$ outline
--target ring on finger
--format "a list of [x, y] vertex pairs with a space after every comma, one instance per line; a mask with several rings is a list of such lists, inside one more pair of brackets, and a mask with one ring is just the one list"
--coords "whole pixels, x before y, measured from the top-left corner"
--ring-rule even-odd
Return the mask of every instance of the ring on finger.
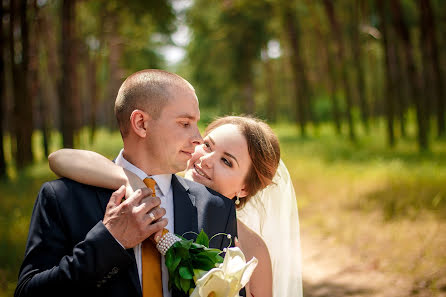
[[151, 212], [148, 212], [150, 213], [148, 214], [152, 221], [152, 223], [155, 219], [155, 215]]

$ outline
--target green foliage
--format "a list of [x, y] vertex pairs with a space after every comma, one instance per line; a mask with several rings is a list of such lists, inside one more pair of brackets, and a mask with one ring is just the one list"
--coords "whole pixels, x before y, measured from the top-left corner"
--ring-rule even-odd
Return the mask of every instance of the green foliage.
[[190, 289], [195, 288], [195, 283], [193, 279], [197, 271], [208, 271], [215, 267], [219, 263], [223, 263], [223, 258], [219, 255], [221, 251], [217, 249], [211, 249], [208, 247], [209, 243], [209, 238], [202, 229], [195, 242], [184, 239], [173, 244], [166, 253], [165, 257], [165, 261], [169, 274], [169, 288], [174, 287], [184, 293], [188, 293]]

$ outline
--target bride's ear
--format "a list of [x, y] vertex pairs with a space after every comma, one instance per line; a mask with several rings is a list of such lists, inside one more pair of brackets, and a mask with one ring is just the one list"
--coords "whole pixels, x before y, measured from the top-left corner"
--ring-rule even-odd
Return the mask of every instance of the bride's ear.
[[242, 189], [237, 193], [237, 195], [239, 198], [243, 198], [247, 196], [248, 196], [249, 193], [248, 192], [246, 189], [246, 188], [245, 184]]
[[144, 138], [147, 136], [148, 132], [148, 121], [150, 120], [150, 116], [145, 112], [141, 110], [137, 109], [131, 113], [130, 118], [130, 122], [131, 130], [140, 137]]

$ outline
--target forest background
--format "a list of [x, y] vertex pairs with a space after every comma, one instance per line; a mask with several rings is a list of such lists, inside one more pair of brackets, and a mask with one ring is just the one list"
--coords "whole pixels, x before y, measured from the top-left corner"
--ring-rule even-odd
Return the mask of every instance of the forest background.
[[[333, 257], [328, 246], [341, 246], [357, 259], [355, 271], [376, 271], [388, 276], [390, 286], [401, 284], [400, 296], [446, 296], [446, 130], [446, 1], [440, 0], [255, 0], [167, 0], [149, 1], [127, 0], [0, 0], [0, 224], [0, 296], [12, 296], [23, 255], [32, 207], [40, 185], [56, 176], [49, 171], [46, 158], [52, 151], [65, 147], [92, 149], [114, 159], [122, 145], [113, 113], [114, 101], [121, 82], [133, 72], [147, 68], [167, 69], [183, 76], [195, 86], [200, 103], [202, 128], [217, 116], [232, 114], [252, 114], [267, 121], [280, 137], [284, 160], [288, 166], [297, 192], [303, 242], [307, 236], [328, 248], [324, 256]], [[306, 296], [334, 296], [332, 283], [312, 283], [304, 268], [304, 290]], [[354, 289], [356, 296], [379, 296], [379, 288]], [[351, 280], [336, 296], [353, 295], [354, 275]], [[319, 288], [325, 286], [332, 289], [325, 295]]]

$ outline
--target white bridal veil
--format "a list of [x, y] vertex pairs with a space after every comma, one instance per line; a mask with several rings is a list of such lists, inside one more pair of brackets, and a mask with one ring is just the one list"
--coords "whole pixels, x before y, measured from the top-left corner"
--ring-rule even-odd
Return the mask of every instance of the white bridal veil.
[[237, 217], [250, 228], [259, 234], [267, 244], [271, 258], [273, 274], [273, 297], [302, 297], [301, 255], [300, 244], [299, 222], [295, 192], [288, 170], [281, 160], [279, 166], [273, 181], [273, 184], [258, 193], [247, 203], [243, 209], [237, 212]]

